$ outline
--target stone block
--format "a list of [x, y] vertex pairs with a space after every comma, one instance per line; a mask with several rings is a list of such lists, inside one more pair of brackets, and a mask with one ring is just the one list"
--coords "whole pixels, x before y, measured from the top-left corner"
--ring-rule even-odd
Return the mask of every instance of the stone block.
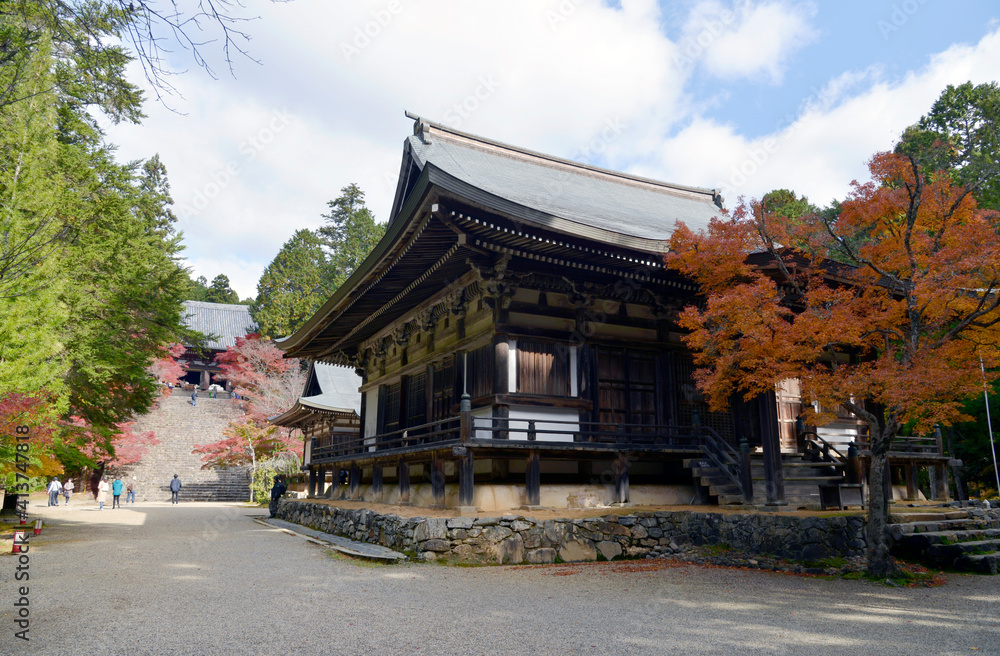
[[484, 539], [492, 543], [497, 543], [511, 536], [513, 532], [509, 528], [502, 526], [489, 526], [484, 529], [482, 535]]
[[551, 548], [539, 548], [528, 551], [525, 556], [525, 561], [532, 564], [549, 564], [554, 563], [556, 555], [556, 550]]
[[622, 554], [622, 548], [617, 542], [609, 541], [605, 541], [597, 543], [596, 548], [606, 560], [612, 560]]
[[452, 529], [471, 529], [474, 523], [474, 519], [470, 517], [460, 517], [458, 518], [452, 518], [447, 520], [447, 528]]
[[594, 544], [590, 540], [573, 538], [567, 538], [560, 546], [558, 552], [560, 558], [565, 562], [584, 562], [595, 561], [597, 552]]
[[511, 522], [510, 527], [515, 532], [525, 531], [529, 529], [533, 526], [533, 523], [529, 521], [519, 519]]
[[414, 531], [414, 539], [419, 542], [429, 539], [443, 539], [447, 537], [447, 524], [445, 519], [441, 518], [426, 518], [423, 522], [417, 525]]
[[519, 534], [515, 533], [510, 537], [504, 540], [497, 545], [497, 564], [514, 564], [521, 563], [524, 559], [524, 555], [523, 540]]
[[424, 542], [420, 545], [424, 551], [441, 552], [451, 551], [451, 543], [445, 540], [439, 539], [431, 539]]

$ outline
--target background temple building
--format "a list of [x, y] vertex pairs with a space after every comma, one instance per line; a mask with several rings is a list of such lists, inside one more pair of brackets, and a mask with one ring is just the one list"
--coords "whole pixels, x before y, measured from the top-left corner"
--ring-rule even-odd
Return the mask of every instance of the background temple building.
[[[723, 412], [709, 412], [692, 380], [693, 363], [675, 320], [680, 308], [694, 299], [697, 287], [663, 265], [662, 254], [677, 220], [697, 231], [719, 214], [723, 204], [718, 192], [653, 181], [515, 148], [414, 117], [414, 134], [406, 140], [397, 190], [385, 236], [355, 273], [298, 332], [279, 343], [288, 356], [355, 368], [361, 378], [357, 430], [345, 422], [313, 423], [306, 451], [311, 493], [322, 494], [333, 471], [350, 471], [350, 497], [398, 503], [498, 510], [527, 506], [567, 507], [629, 502], [643, 504], [782, 502], [787, 495], [817, 504], [821, 485], [840, 495], [845, 482], [847, 442], [859, 437], [853, 420], [807, 434], [796, 422], [801, 402], [794, 384]], [[310, 408], [304, 399], [284, 419], [298, 422]]]
[[[205, 391], [212, 382], [212, 376], [221, 372], [215, 358], [228, 348], [236, 345], [236, 337], [243, 337], [256, 330], [256, 326], [249, 312], [249, 305], [225, 304], [196, 301], [184, 301], [184, 323], [187, 327], [200, 332], [210, 338], [204, 348], [195, 348], [189, 345], [179, 359], [180, 364], [188, 373], [182, 378], [185, 383], [193, 384]], [[229, 386], [222, 379], [214, 381], [229, 390]]]

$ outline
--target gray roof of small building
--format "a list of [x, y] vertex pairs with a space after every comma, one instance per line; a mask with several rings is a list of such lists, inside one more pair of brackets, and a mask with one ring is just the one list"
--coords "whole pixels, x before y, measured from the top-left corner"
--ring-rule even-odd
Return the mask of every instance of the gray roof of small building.
[[223, 350], [236, 345], [236, 337], [243, 337], [248, 334], [256, 331], [257, 327], [249, 313], [249, 306], [234, 304], [226, 304], [192, 301], [184, 301], [184, 315], [183, 322], [187, 327], [207, 335], [213, 335], [217, 338], [206, 343], [206, 347], [213, 349]]
[[316, 395], [300, 398], [299, 403], [306, 406], [322, 409], [332, 410], [336, 409], [347, 410], [353, 410], [360, 415], [361, 403], [361, 394], [359, 390], [361, 379], [351, 368], [316, 362], [313, 366], [313, 373], [322, 392]]
[[526, 150], [457, 131], [413, 116], [416, 121], [414, 136], [408, 137], [404, 147], [404, 161], [408, 155], [420, 170], [429, 162], [448, 174], [488, 193], [520, 205], [585, 226], [647, 240], [667, 240], [678, 220], [695, 230], [706, 227], [711, 218], [720, 214], [723, 198], [714, 190], [676, 185], [607, 170]]

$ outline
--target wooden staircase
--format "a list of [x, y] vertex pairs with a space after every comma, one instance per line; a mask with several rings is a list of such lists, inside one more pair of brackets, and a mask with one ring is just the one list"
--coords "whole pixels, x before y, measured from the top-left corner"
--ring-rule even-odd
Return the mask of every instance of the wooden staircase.
[[741, 489], [733, 484], [729, 476], [706, 456], [696, 458], [686, 459], [682, 461], [683, 466], [691, 471], [693, 481], [700, 500], [702, 504], [721, 505], [741, 505], [745, 502]]
[[1000, 511], [975, 508], [936, 513], [892, 515], [891, 520], [897, 521], [887, 527], [894, 555], [901, 558], [915, 560], [933, 567], [995, 575], [1000, 571]]

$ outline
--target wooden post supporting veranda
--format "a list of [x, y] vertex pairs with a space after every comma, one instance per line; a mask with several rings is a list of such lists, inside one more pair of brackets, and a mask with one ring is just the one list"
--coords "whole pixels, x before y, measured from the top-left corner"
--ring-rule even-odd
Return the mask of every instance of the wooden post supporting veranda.
[[459, 493], [459, 505], [463, 511], [475, 511], [474, 502], [474, 466], [473, 453], [467, 446], [471, 438], [472, 428], [471, 401], [469, 393], [464, 393], [461, 398], [460, 407], [460, 441], [463, 445], [456, 449], [458, 456]]
[[408, 463], [400, 461], [397, 466], [397, 476], [399, 495], [399, 505], [411, 505], [410, 494], [410, 475]]
[[[540, 507], [540, 457], [537, 449], [530, 449], [526, 458], [525, 475], [525, 506], [529, 508], [535, 508]], [[531, 419], [528, 423], [527, 441], [536, 441], [536, 435], [535, 422]]]
[[317, 473], [317, 469], [314, 465], [309, 468], [309, 480], [308, 495], [310, 498], [316, 496], [317, 481], [318, 477]]
[[630, 489], [629, 488], [629, 474], [628, 470], [629, 456], [625, 451], [617, 454], [615, 465], [615, 500], [617, 503], [624, 504], [629, 502]]
[[355, 500], [359, 498], [360, 490], [361, 468], [356, 464], [352, 462], [350, 469], [350, 474], [349, 485], [350, 493], [349, 497], [351, 500]]
[[766, 505], [785, 505], [785, 494], [778, 423], [777, 418], [777, 402], [775, 392], [771, 391], [757, 397], [761, 430], [766, 498]]
[[430, 470], [430, 479], [432, 490], [433, 501], [432, 506], [436, 508], [445, 508], [445, 477], [444, 460], [439, 454], [435, 453], [432, 456]]
[[376, 502], [381, 502], [383, 499], [383, 467], [379, 464], [376, 463], [373, 467], [372, 480], [372, 500]]
[[916, 500], [918, 497], [918, 489], [917, 478], [918, 468], [912, 464], [905, 465], [906, 487], [906, 496], [907, 500]]

